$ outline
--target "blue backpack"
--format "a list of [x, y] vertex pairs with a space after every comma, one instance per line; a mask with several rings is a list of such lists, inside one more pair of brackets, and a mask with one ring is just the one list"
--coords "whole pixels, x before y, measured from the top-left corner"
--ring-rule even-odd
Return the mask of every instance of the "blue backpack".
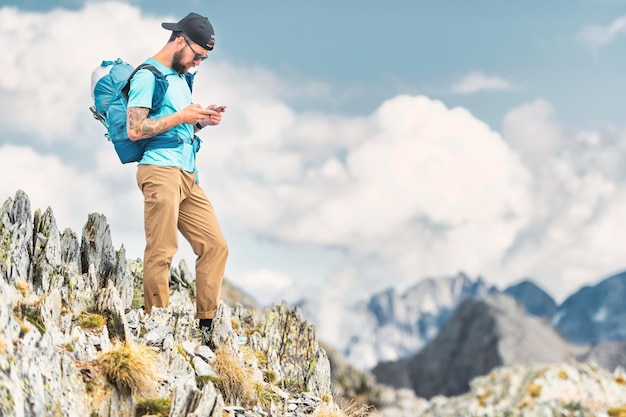
[[[94, 103], [90, 108], [94, 118], [102, 123], [107, 130], [106, 137], [112, 142], [120, 160], [123, 164], [139, 161], [146, 149], [151, 147], [151, 140], [140, 140], [134, 141], [130, 140], [127, 134], [127, 114], [128, 94], [130, 87], [130, 80], [139, 69], [148, 69], [155, 75], [155, 89], [153, 93], [152, 105], [148, 117], [159, 111], [169, 84], [165, 76], [154, 66], [147, 64], [142, 64], [135, 68], [119, 58], [114, 61], [102, 61], [101, 65], [92, 71], [92, 92]], [[178, 146], [178, 140], [165, 132], [156, 138], [164, 139], [159, 142], [160, 146]], [[191, 74], [185, 75], [190, 89], [192, 88], [193, 78]]]

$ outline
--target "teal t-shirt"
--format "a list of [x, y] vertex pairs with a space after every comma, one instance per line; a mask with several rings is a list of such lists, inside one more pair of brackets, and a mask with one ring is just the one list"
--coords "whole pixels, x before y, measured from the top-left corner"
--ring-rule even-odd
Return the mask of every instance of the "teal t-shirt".
[[[174, 166], [188, 172], [196, 172], [196, 161], [193, 143], [194, 135], [193, 124], [181, 124], [170, 129], [178, 136], [180, 144], [176, 147], [165, 147], [146, 150], [139, 164], [166, 166]], [[150, 115], [151, 118], [157, 118], [172, 114], [184, 108], [192, 103], [190, 88], [184, 76], [150, 57], [145, 63], [152, 65], [165, 75], [169, 85], [163, 100], [161, 108], [156, 114]], [[142, 69], [132, 78], [130, 87], [128, 107], [152, 108], [152, 99], [155, 83], [155, 76], [149, 69]], [[147, 141], [154, 140], [148, 137]]]

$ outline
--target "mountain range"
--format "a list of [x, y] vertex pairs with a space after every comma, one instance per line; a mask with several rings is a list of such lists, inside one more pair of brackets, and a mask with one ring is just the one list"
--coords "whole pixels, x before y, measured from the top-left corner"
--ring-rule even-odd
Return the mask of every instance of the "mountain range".
[[[427, 278], [401, 292], [391, 288], [373, 295], [368, 299], [348, 308], [346, 316], [353, 325], [345, 324], [341, 326], [341, 338], [326, 341], [341, 351], [349, 362], [358, 369], [370, 370], [379, 364], [412, 358], [428, 345], [450, 321], [462, 303], [468, 300], [484, 300], [493, 295], [501, 294], [513, 298], [519, 305], [519, 313], [541, 319], [569, 344], [575, 346], [595, 346], [595, 353], [588, 352], [589, 357], [593, 356], [609, 365], [614, 363], [621, 354], [621, 342], [626, 340], [626, 272], [622, 272], [602, 280], [595, 285], [582, 287], [559, 304], [536, 283], [528, 279], [501, 290], [489, 285], [480, 277], [473, 279], [462, 272], [450, 277]], [[303, 301], [299, 306], [311, 321], [317, 324], [319, 319], [313, 305]]]
[[437, 395], [454, 396], [467, 392], [470, 388], [469, 384], [472, 379], [487, 374], [495, 368], [504, 366], [548, 364], [575, 361], [586, 352], [586, 348], [569, 344], [545, 319], [527, 314], [519, 302], [507, 294], [497, 293], [488, 296], [482, 300], [467, 299], [459, 306], [451, 320], [444, 326], [434, 339], [413, 357], [392, 362], [384, 362], [377, 365], [372, 371], [378, 382], [398, 388], [411, 388], [419, 397], [430, 398]]

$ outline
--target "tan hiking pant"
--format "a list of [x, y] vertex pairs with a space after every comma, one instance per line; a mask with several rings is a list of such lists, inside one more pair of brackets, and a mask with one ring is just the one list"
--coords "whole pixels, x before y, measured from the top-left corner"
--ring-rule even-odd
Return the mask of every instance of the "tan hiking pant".
[[228, 251], [227, 245], [220, 228], [212, 205], [201, 188], [196, 182], [195, 174], [186, 172], [174, 167], [165, 167], [150, 165], [139, 165], [137, 173], [137, 183], [144, 196], [144, 222], [146, 241], [143, 276], [145, 311], [150, 314], [152, 307], [167, 307], [169, 303], [169, 288], [170, 268], [172, 259], [178, 248], [178, 230], [191, 245], [196, 257], [196, 317], [202, 319], [213, 318], [219, 299]]

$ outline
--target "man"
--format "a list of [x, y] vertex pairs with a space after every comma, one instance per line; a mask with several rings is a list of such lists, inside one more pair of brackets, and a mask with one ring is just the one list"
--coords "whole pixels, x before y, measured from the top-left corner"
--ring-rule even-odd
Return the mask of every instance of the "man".
[[159, 52], [144, 62], [155, 67], [166, 76], [168, 87], [160, 111], [149, 115], [155, 83], [155, 76], [150, 70], [142, 69], [131, 79], [127, 115], [127, 129], [130, 140], [146, 140], [146, 150], [138, 165], [137, 182], [144, 196], [144, 223], [146, 240], [143, 277], [145, 312], [150, 313], [153, 307], [167, 307], [169, 302], [169, 281], [171, 261], [178, 248], [178, 230], [189, 241], [196, 256], [196, 316], [200, 321], [203, 339], [210, 336], [212, 320], [218, 303], [228, 251], [227, 245], [221, 231], [212, 205], [198, 183], [196, 156], [200, 140], [194, 133], [206, 126], [214, 126], [220, 123], [222, 110], [213, 104], [205, 108], [192, 102], [188, 71], [205, 60], [215, 44], [213, 28], [207, 18], [192, 12], [177, 23], [163, 23], [162, 27], [173, 32], [168, 41]]

